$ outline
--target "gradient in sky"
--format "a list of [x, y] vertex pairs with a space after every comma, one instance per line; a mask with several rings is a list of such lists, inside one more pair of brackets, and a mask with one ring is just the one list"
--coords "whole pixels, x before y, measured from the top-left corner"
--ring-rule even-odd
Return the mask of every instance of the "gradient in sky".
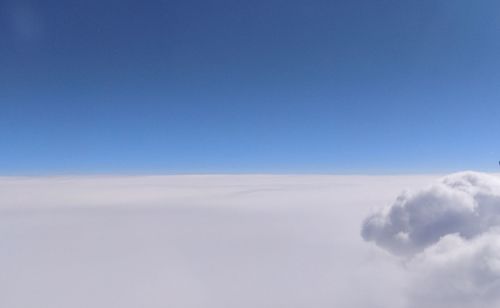
[[333, 172], [337, 173], [436, 172], [463, 169], [495, 170], [500, 153], [498, 134], [500, 130], [500, 4], [496, 1], [367, 1], [313, 1], [309, 0], [219, 1], [184, 0], [180, 1], [11, 0], [0, 2], [0, 174], [72, 173], [253, 172]]

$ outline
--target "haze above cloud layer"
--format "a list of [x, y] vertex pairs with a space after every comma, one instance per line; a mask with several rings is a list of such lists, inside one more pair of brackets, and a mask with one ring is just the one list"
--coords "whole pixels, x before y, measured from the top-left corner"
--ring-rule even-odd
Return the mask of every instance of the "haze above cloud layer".
[[[461, 173], [439, 179], [435, 176], [283, 176], [278, 175], [79, 177], [0, 178], [0, 271], [0, 306], [11, 307], [150, 307], [378, 307], [383, 308], [418, 307], [490, 307], [497, 302], [500, 256], [500, 245], [496, 230], [499, 183], [496, 177], [477, 173]], [[363, 237], [376, 242], [382, 249], [363, 241]], [[360, 224], [364, 219], [363, 231], [360, 237]], [[380, 212], [376, 209], [393, 204]]]

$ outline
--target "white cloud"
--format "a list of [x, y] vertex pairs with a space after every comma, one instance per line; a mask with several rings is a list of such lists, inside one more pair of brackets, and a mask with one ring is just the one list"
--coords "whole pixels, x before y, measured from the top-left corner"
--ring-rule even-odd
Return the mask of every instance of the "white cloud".
[[431, 186], [414, 193], [405, 192], [399, 196], [393, 205], [367, 218], [363, 224], [362, 235], [366, 240], [372, 241], [396, 254], [409, 255], [417, 253], [439, 241], [441, 237], [449, 234], [458, 233], [461, 237], [469, 239], [486, 231], [493, 226], [500, 225], [500, 180], [495, 177], [483, 174], [471, 172], [464, 172], [455, 174], [445, 177]]
[[456, 234], [444, 236], [440, 241], [412, 259], [408, 265], [414, 277], [410, 295], [414, 307], [427, 307], [434, 308], [445, 307], [498, 307], [500, 303], [500, 232], [493, 230], [485, 233], [471, 240], [467, 240]]
[[364, 222], [362, 229], [362, 235], [365, 240], [374, 242], [381, 247], [396, 255], [401, 256], [410, 279], [409, 295], [409, 306], [414, 307], [461, 307], [465, 308], [488, 307], [497, 307], [500, 303], [500, 181], [496, 176], [472, 172], [463, 172], [444, 177], [429, 187], [413, 193], [406, 192], [400, 195], [392, 205], [368, 217]]
[[359, 235], [359, 222], [368, 210], [367, 198], [379, 204], [388, 203], [401, 188], [418, 186], [428, 181], [429, 177], [397, 177], [258, 175], [215, 176], [132, 176], [0, 178], [0, 307], [18, 308], [51, 307], [113, 307], [130, 308], [134, 307], [218, 308], [222, 307], [259, 308], [292, 307], [401, 308], [405, 300], [402, 289], [407, 281], [405, 272], [384, 252], [363, 242]]
[[366, 244], [359, 235], [359, 223], [373, 205], [389, 204], [401, 190], [421, 187], [435, 180], [435, 176], [276, 176], [269, 175], [197, 176], [131, 176], [0, 178], [0, 306], [12, 308], [51, 307], [178, 307], [182, 308], [215, 307], [316, 307], [377, 308], [457, 307], [461, 308], [494, 307], [498, 306], [499, 281], [498, 181], [496, 177], [477, 173], [461, 173], [442, 178], [425, 189], [404, 193], [393, 205], [365, 220], [365, 236], [393, 253]]

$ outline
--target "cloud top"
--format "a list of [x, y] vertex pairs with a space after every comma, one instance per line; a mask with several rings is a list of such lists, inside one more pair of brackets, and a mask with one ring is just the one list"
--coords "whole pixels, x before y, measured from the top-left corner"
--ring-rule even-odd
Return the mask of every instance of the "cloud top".
[[461, 172], [444, 177], [431, 185], [413, 193], [403, 192], [392, 205], [366, 218], [362, 227], [362, 236], [367, 241], [373, 241], [379, 246], [397, 256], [401, 256], [405, 268], [411, 280], [408, 297], [410, 307], [427, 307], [431, 308], [450, 307], [468, 308], [485, 307], [496, 307], [500, 305], [500, 180], [495, 176], [473, 172]]
[[414, 193], [405, 192], [400, 195], [392, 205], [368, 217], [364, 222], [362, 228], [362, 235], [365, 240], [374, 242], [394, 254], [409, 256], [416, 254], [436, 243], [446, 235], [456, 234], [465, 239], [472, 239], [496, 226], [500, 226], [500, 180], [494, 176], [473, 172], [461, 172], [444, 177], [430, 186]]

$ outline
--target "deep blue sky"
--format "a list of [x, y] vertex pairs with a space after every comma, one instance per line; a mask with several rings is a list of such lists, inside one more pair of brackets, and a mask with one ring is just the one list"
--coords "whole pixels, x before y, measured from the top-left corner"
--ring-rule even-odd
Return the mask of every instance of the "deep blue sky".
[[312, 0], [218, 1], [199, 0], [161, 1], [51, 0], [37, 1], [0, 1], [0, 174], [77, 173], [319, 172], [346, 173], [437, 172], [466, 169], [496, 170], [500, 151], [500, 1], [378, 0], [316, 1]]

